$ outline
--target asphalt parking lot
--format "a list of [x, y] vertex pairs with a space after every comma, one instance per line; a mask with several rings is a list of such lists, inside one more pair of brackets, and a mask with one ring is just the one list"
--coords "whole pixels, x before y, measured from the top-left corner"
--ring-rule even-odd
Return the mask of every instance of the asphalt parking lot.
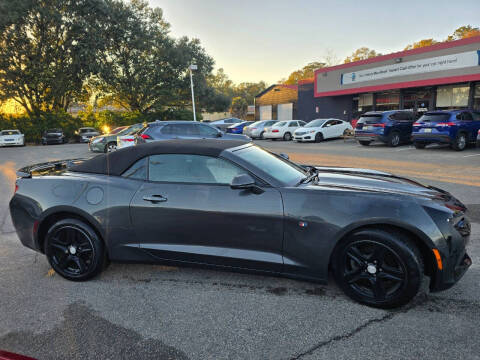
[[393, 148], [377, 145], [362, 147], [351, 141], [336, 140], [315, 144], [301, 144], [276, 141], [257, 141], [260, 145], [277, 152], [288, 153], [293, 160], [310, 164], [367, 167], [397, 173], [443, 188], [453, 193], [470, 208], [473, 236], [468, 249], [474, 264], [454, 288], [430, 295], [426, 289], [410, 304], [398, 310], [388, 311], [369, 308], [352, 302], [332, 283], [328, 286], [286, 279], [196, 269], [146, 265], [113, 264], [95, 280], [84, 283], [68, 282], [53, 273], [44, 257], [22, 246], [14, 231], [8, 211], [8, 202], [13, 192], [16, 169], [29, 164], [51, 160], [90, 156], [86, 144], [80, 144], [0, 149], [0, 348], [44, 359], [353, 359], [480, 359], [480, 221], [480, 149], [470, 149], [459, 153], [439, 146], [418, 151], [409, 145]]

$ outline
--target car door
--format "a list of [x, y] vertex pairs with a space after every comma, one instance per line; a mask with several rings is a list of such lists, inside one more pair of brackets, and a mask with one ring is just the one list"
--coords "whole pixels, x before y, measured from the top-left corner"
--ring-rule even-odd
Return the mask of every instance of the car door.
[[203, 124], [193, 124], [195, 135], [196, 137], [204, 139], [209, 139], [218, 138], [221, 133], [219, 130], [211, 126]]
[[130, 209], [132, 222], [141, 248], [150, 255], [158, 259], [237, 267], [259, 270], [282, 271], [283, 209], [281, 196], [278, 190], [260, 183], [263, 192], [255, 193], [249, 190], [234, 190], [229, 185], [234, 177], [247, 171], [224, 159], [205, 156], [180, 154], [163, 154], [148, 157], [148, 179], [139, 189], [132, 200]]
[[333, 120], [329, 120], [324, 123], [322, 128], [321, 131], [323, 134], [324, 139], [330, 138], [334, 137], [334, 131], [335, 133], [334, 126], [335, 121]]
[[475, 131], [477, 127], [476, 128], [476, 123], [473, 118], [472, 113], [466, 111], [461, 114], [462, 127], [468, 132], [468, 136], [467, 141], [469, 142], [476, 141], [477, 131]]

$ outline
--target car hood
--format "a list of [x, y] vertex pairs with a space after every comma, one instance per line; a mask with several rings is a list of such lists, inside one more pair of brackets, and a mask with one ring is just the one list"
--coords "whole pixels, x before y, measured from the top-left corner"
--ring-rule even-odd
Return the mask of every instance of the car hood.
[[435, 187], [423, 185], [413, 180], [393, 175], [389, 173], [373, 170], [354, 168], [328, 167], [317, 167], [319, 182], [308, 187], [311, 188], [326, 187], [331, 187], [369, 192], [394, 194], [419, 197], [446, 202], [451, 202], [463, 207], [465, 206], [447, 192]]

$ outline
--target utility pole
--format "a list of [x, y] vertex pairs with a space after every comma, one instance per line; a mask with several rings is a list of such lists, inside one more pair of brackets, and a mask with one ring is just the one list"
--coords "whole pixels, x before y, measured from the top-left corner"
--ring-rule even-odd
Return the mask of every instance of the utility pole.
[[195, 122], [196, 120], [195, 101], [194, 96], [194, 87], [193, 83], [192, 70], [197, 70], [197, 65], [193, 64], [189, 66], [190, 75], [191, 85], [192, 100], [193, 112], [193, 116]]

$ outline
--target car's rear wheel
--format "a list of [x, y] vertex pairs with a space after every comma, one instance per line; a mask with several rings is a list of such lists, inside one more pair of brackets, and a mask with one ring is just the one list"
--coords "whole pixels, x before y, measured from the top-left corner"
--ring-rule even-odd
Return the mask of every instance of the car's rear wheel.
[[422, 142], [414, 142], [414, 145], [416, 149], [424, 149], [426, 145], [426, 143]]
[[392, 132], [389, 136], [387, 141], [387, 145], [390, 147], [397, 147], [400, 143], [401, 142], [400, 135], [398, 132]]
[[109, 142], [105, 147], [104, 152], [106, 153], [115, 151], [117, 148], [117, 143], [115, 142]]
[[259, 139], [264, 140], [265, 140], [264, 133], [266, 132], [262, 131], [260, 134]]
[[292, 138], [291, 134], [288, 132], [284, 134], [283, 139], [286, 141], [290, 141]]
[[324, 139], [323, 134], [320, 132], [316, 134], [315, 137], [315, 142], [318, 143], [323, 141]]
[[371, 142], [369, 141], [359, 141], [360, 144], [364, 146], [369, 146]]
[[69, 280], [76, 281], [82, 281], [90, 279], [100, 273], [106, 263], [106, 252], [103, 242], [92, 228], [87, 224], [77, 219], [64, 219], [57, 222], [51, 226], [46, 235], [45, 242], [45, 253], [50, 264], [56, 273]]
[[367, 305], [382, 308], [391, 308], [403, 305], [410, 301], [419, 291], [423, 277], [423, 263], [421, 254], [410, 238], [402, 233], [371, 228], [357, 231], [339, 244], [333, 256], [333, 265], [336, 281], [345, 293], [354, 300]]
[[458, 133], [452, 145], [453, 149], [457, 151], [464, 151], [467, 146], [467, 134], [462, 132], [460, 133]]

